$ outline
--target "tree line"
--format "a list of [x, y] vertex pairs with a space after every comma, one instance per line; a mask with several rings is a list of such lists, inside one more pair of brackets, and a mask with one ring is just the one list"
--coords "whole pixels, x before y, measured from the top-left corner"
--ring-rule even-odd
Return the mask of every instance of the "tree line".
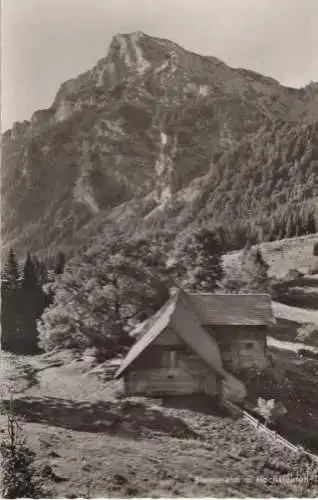
[[20, 266], [16, 257], [14, 250], [10, 249], [1, 273], [1, 348], [15, 353], [32, 354], [39, 352], [38, 339], [37, 321], [41, 316], [46, 307], [52, 303], [53, 297], [51, 293], [45, 293], [43, 286], [51, 280], [57, 275], [63, 273], [65, 262], [65, 256], [63, 252], [59, 252], [56, 257], [53, 269], [49, 269], [45, 262], [41, 261], [34, 255], [28, 253], [22, 266]]
[[95, 348], [101, 357], [111, 357], [116, 353], [126, 350], [132, 343], [130, 331], [136, 323], [144, 321], [156, 312], [169, 298], [174, 287], [196, 292], [212, 292], [219, 291], [235, 293], [251, 291], [269, 291], [268, 266], [259, 250], [246, 246], [237, 264], [226, 271], [223, 266], [223, 255], [225, 251], [220, 233], [205, 229], [190, 233], [171, 253], [171, 242], [163, 240], [138, 238], [127, 240], [123, 235], [110, 241], [103, 241], [80, 254], [74, 255], [66, 264], [64, 254], [60, 252], [57, 257], [54, 269], [49, 269], [34, 256], [27, 255], [23, 268], [20, 271], [14, 252], [10, 250], [2, 275], [2, 334], [1, 345], [3, 349], [19, 353], [35, 353], [41, 350], [70, 349], [81, 351], [87, 348]]
[[[233, 216], [232, 209], [224, 202], [224, 211], [221, 215], [215, 210], [214, 205], [210, 207], [204, 204], [195, 208], [195, 203], [190, 206], [184, 206], [177, 200], [171, 200], [166, 211], [156, 215], [156, 220], [145, 223], [145, 229], [150, 237], [155, 234], [160, 235], [170, 232], [172, 237], [177, 237], [181, 231], [194, 227], [202, 229], [208, 226], [215, 232], [222, 241], [222, 245], [226, 252], [240, 250], [248, 243], [255, 245], [267, 242], [313, 234], [318, 232], [317, 208], [311, 204], [291, 203], [287, 204], [283, 207], [278, 207], [272, 214], [263, 213], [259, 215], [256, 210], [243, 217]], [[216, 215], [219, 220], [215, 221]]]

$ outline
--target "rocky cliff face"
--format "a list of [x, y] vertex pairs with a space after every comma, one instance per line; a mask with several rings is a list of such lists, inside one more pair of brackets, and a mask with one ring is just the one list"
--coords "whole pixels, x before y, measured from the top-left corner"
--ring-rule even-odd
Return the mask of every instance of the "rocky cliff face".
[[[248, 70], [231, 68], [217, 58], [201, 56], [187, 51], [170, 41], [151, 37], [141, 32], [127, 35], [116, 35], [111, 42], [108, 54], [89, 71], [62, 84], [51, 107], [34, 113], [30, 122], [17, 123], [2, 136], [3, 149], [2, 182], [3, 217], [2, 234], [5, 246], [12, 245], [18, 250], [26, 246], [33, 250], [66, 244], [75, 245], [77, 241], [104, 230], [105, 225], [138, 226], [165, 225], [165, 220], [173, 218], [177, 228], [202, 221], [203, 213], [216, 221], [255, 216], [261, 212], [270, 217], [292, 205], [309, 204], [317, 214], [318, 155], [317, 150], [318, 84], [313, 83], [303, 89], [285, 88], [274, 80]], [[263, 201], [274, 196], [275, 200], [266, 208]]]

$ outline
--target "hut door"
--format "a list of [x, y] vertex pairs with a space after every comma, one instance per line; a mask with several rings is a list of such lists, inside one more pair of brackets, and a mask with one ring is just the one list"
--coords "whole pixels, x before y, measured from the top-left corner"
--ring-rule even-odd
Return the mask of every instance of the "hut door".
[[207, 382], [205, 374], [198, 374], [196, 377], [196, 381], [197, 391], [200, 392], [206, 393], [207, 391]]

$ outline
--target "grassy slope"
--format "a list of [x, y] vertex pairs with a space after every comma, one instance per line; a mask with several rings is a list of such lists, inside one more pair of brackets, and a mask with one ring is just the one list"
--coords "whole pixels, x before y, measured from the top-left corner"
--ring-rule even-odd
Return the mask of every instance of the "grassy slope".
[[[312, 252], [314, 243], [318, 241], [318, 232], [317, 234], [305, 236], [264, 243], [259, 245], [265, 259], [270, 266], [270, 274], [274, 276], [280, 277], [286, 274], [291, 269], [297, 269], [305, 273], [318, 259], [313, 256]], [[233, 262], [237, 262], [238, 252], [231, 252], [225, 256], [224, 261], [225, 266]]]
[[[32, 424], [28, 425], [28, 437], [31, 443], [39, 452], [39, 460], [41, 464], [50, 463], [55, 473], [67, 480], [55, 485], [55, 494], [60, 497], [71, 494], [84, 497], [88, 496], [88, 487], [92, 496], [156, 496], [160, 497], [175, 496], [260, 496], [291, 496], [300, 494], [302, 489], [293, 482], [292, 477], [284, 483], [280, 484], [284, 473], [298, 469], [297, 459], [289, 452], [278, 448], [261, 437], [257, 437], [249, 425], [214, 416], [204, 416], [192, 412], [173, 410], [175, 418], [183, 418], [191, 428], [197, 430], [199, 437], [182, 439], [160, 432], [160, 425], [166, 420], [161, 411], [159, 431], [143, 432], [129, 430], [113, 435], [106, 433], [79, 432], [44, 425]], [[305, 493], [314, 495], [314, 489], [308, 488]]]
[[[306, 486], [306, 495], [318, 494], [313, 485], [297, 484], [291, 475], [301, 472], [302, 465], [297, 456], [260, 436], [247, 424], [240, 420], [236, 421], [219, 413], [211, 408], [210, 414], [172, 407], [170, 403], [160, 407], [157, 402], [135, 398], [121, 400], [117, 397], [120, 384], [113, 381], [102, 381], [88, 357], [78, 361], [65, 358], [62, 366], [52, 366], [59, 361], [53, 358], [37, 357], [20, 360], [21, 370], [13, 371], [17, 360], [9, 356], [7, 372], [12, 381], [16, 372], [15, 397], [16, 411], [25, 417], [25, 430], [29, 443], [37, 453], [39, 467], [50, 465], [56, 475], [63, 479], [51, 483], [55, 496], [63, 497], [67, 495], [86, 496], [199, 496], [291, 496], [300, 495]], [[25, 374], [31, 374], [32, 378], [25, 385]], [[27, 369], [23, 374], [22, 365]]]
[[[318, 257], [313, 257], [313, 244], [318, 241], [318, 234], [288, 239], [272, 242], [264, 243], [259, 246], [266, 261], [269, 265], [269, 275], [283, 280], [279, 290], [279, 301], [274, 301], [273, 306], [275, 315], [278, 320], [292, 322], [297, 326], [308, 323], [314, 324], [318, 324], [318, 275], [311, 276], [306, 274], [308, 270], [318, 263]], [[232, 252], [224, 256], [224, 268], [231, 267], [236, 264], [239, 256], [239, 252]], [[287, 272], [292, 269], [300, 271], [306, 275], [304, 277], [295, 279], [283, 279]]]

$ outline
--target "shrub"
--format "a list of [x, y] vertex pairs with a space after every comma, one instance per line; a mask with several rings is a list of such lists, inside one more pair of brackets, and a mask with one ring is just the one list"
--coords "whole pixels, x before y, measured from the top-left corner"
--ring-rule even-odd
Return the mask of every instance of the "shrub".
[[298, 355], [300, 355], [313, 359], [318, 359], [318, 353], [316, 352], [311, 351], [310, 349], [302, 348], [300, 349], [298, 349]]
[[294, 280], [302, 278], [304, 275], [304, 273], [303, 273], [297, 269], [289, 269], [285, 276], [285, 279], [292, 280]]
[[318, 256], [318, 241], [314, 243], [313, 248], [313, 254], [314, 256]]
[[315, 339], [315, 337], [318, 338], [318, 326], [314, 324], [310, 323], [306, 323], [299, 327], [297, 331], [297, 335], [296, 340], [302, 342], [313, 342]]
[[308, 271], [307, 271], [309, 275], [314, 275], [318, 274], [318, 261], [316, 262], [308, 268]]
[[307, 372], [315, 376], [318, 376], [318, 365], [317, 360], [311, 359], [306, 359], [303, 364], [302, 366], [306, 371]]

